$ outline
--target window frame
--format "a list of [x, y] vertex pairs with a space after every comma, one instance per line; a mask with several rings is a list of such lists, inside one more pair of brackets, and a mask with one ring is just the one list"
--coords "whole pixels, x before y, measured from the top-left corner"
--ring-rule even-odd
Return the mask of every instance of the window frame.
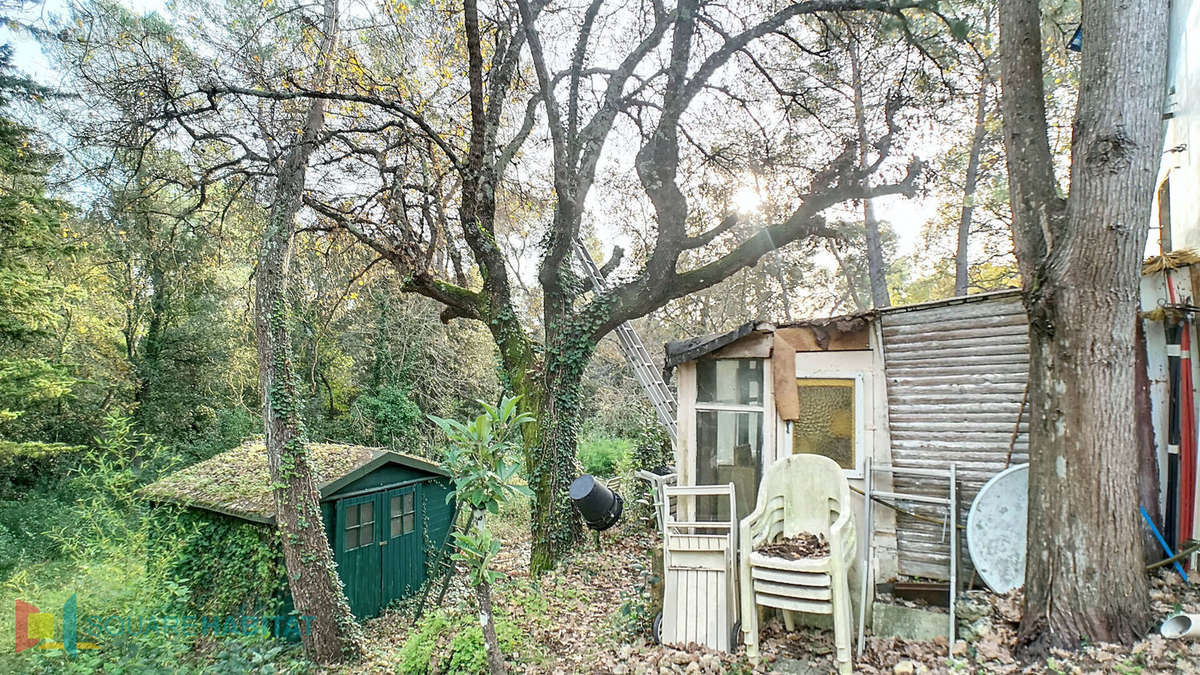
[[[868, 431], [865, 416], [865, 378], [862, 370], [808, 370], [807, 372], [795, 374], [794, 380], [854, 380], [853, 402], [854, 410], [853, 430], [854, 438], [853, 449], [855, 460], [855, 467], [851, 469], [843, 468], [843, 472], [848, 479], [862, 479], [864, 475], [865, 455], [867, 451], [866, 438]], [[787, 421], [785, 445], [788, 455], [792, 454], [794, 445], [793, 421]]]
[[[394, 538], [414, 533], [416, 529], [416, 516], [418, 504], [416, 487], [388, 496], [388, 539]], [[392, 514], [392, 500], [400, 499], [400, 508], [398, 516]], [[394, 521], [399, 521], [400, 531], [396, 532], [392, 526]], [[405, 498], [410, 499], [411, 510], [405, 510]], [[405, 518], [410, 518], [411, 526], [405, 530]]]
[[[378, 538], [376, 533], [377, 521], [377, 512], [373, 499], [341, 506], [343, 513], [343, 532], [344, 550], [348, 552], [376, 544]], [[364, 521], [362, 517], [362, 507], [370, 505], [372, 513], [372, 520]], [[371, 542], [362, 543], [362, 533], [363, 529], [369, 529], [371, 536]], [[355, 546], [349, 546], [350, 538], [349, 533], [354, 530]], [[355, 514], [355, 523], [351, 526], [349, 516], [352, 509]]]
[[[759, 413], [760, 425], [759, 433], [758, 464], [759, 481], [775, 460], [767, 454], [775, 450], [772, 440], [776, 433], [776, 414], [773, 401], [772, 378], [770, 370], [770, 358], [751, 356], [730, 356], [695, 360], [695, 384], [692, 408], [690, 412], [689, 471], [691, 484], [698, 484], [699, 436], [700, 413], [712, 412]], [[699, 393], [699, 368], [702, 360], [756, 361], [760, 378], [759, 405], [700, 401]], [[694, 500], [688, 500], [689, 519], [695, 520], [697, 507]], [[738, 514], [739, 518], [746, 517], [750, 512]], [[754, 506], [752, 502], [748, 509], [753, 512]]]
[[[696, 367], [698, 372], [700, 362], [704, 360], [717, 361], [725, 360], [740, 361], [744, 360], [751, 361], [758, 361], [761, 382], [760, 405], [708, 402], [701, 401], [699, 397], [699, 388], [697, 384], [695, 398], [693, 406], [695, 411], [756, 412], [764, 412], [763, 426], [766, 427], [765, 408], [768, 386], [767, 381], [769, 377], [765, 370], [769, 363], [769, 359], [754, 357], [725, 357], [723, 358], [701, 359], [696, 360]], [[696, 422], [692, 422], [695, 427]]]

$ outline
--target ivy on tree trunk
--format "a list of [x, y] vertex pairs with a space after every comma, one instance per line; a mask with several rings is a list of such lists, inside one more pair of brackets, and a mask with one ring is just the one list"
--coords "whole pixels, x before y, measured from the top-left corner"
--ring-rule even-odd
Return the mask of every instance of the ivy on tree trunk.
[[[264, 428], [276, 513], [290, 589], [297, 612], [308, 619], [301, 636], [307, 653], [318, 663], [333, 663], [357, 657], [360, 651], [358, 629], [347, 603], [324, 529], [316, 480], [303, 439], [302, 400], [298, 378], [293, 370], [287, 301], [295, 219], [302, 204], [307, 165], [324, 123], [324, 100], [310, 101], [297, 144], [287, 150], [277, 173], [274, 196], [260, 248], [255, 276], [255, 325], [258, 350]], [[326, 56], [319, 77], [323, 84], [331, 70], [329, 57], [336, 44], [338, 0], [326, 0], [324, 5], [323, 40], [320, 53]]]

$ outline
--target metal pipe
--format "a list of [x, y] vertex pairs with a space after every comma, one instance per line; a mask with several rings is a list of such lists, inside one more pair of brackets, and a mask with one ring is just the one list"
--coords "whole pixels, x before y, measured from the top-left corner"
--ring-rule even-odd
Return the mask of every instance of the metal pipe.
[[873, 501], [870, 497], [872, 486], [871, 458], [866, 456], [864, 470], [864, 483], [865, 491], [864, 496], [865, 536], [866, 546], [864, 567], [861, 578], [860, 601], [857, 640], [857, 656], [861, 657], [864, 649], [865, 635], [865, 620], [870, 586], [872, 582], [872, 574], [873, 570], [872, 557], [873, 515]]
[[959, 558], [957, 502], [957, 463], [951, 463], [949, 471], [949, 515], [950, 529], [949, 590], [949, 602], [948, 657], [952, 657], [955, 641], [956, 617], [956, 607], [958, 563]]

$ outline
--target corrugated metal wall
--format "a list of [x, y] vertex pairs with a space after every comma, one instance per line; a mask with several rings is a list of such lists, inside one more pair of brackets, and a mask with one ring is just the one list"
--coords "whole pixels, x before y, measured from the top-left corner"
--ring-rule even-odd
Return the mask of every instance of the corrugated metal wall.
[[[1028, 363], [1028, 323], [1019, 295], [1002, 293], [967, 302], [886, 312], [881, 315], [893, 466], [947, 470], [951, 462], [958, 463], [959, 522], [965, 523], [967, 511], [981, 486], [1004, 467], [1026, 384]], [[948, 533], [944, 522], [940, 525], [897, 514], [897, 539], [900, 572], [907, 575], [944, 579], [948, 578]], [[947, 480], [895, 476], [895, 491], [947, 497]], [[1027, 407], [1011, 457], [1013, 465], [1028, 461]], [[906, 503], [904, 509], [943, 520], [945, 511]], [[970, 569], [965, 537], [960, 537], [962, 569]]]

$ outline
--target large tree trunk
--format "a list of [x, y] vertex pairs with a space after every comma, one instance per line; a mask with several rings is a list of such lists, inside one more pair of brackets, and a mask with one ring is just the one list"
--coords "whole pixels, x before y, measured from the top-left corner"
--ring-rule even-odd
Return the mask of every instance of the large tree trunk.
[[963, 193], [963, 201], [960, 214], [956, 256], [956, 269], [955, 296], [966, 296], [969, 291], [969, 237], [972, 223], [981, 152], [986, 133], [987, 94], [989, 82], [989, 77], [985, 63], [982, 70], [976, 102], [975, 123], [970, 146]]
[[529, 446], [527, 463], [530, 485], [536, 495], [532, 516], [532, 531], [531, 572], [538, 574], [553, 568], [569, 551], [582, 534], [581, 521], [569, 498], [568, 487], [580, 470], [576, 459], [577, 436], [581, 419], [580, 389], [584, 370], [595, 347], [591, 340], [579, 337], [564, 338], [559, 336], [548, 350], [544, 367], [538, 385], [543, 393], [537, 409], [537, 440]]
[[[298, 614], [310, 617], [301, 638], [308, 654], [317, 663], [334, 663], [359, 655], [357, 626], [347, 604], [325, 534], [316, 479], [304, 444], [299, 381], [293, 369], [287, 298], [295, 218], [301, 206], [308, 161], [324, 122], [323, 101], [311, 101], [299, 142], [287, 152], [276, 178], [275, 194], [261, 246], [255, 275], [256, 297], [255, 314], [264, 428], [279, 531], [291, 593]], [[337, 26], [337, 0], [326, 0], [325, 8], [322, 83], [328, 75]]]
[[1084, 6], [1083, 31], [1086, 36], [1073, 141], [1070, 196], [1065, 202], [1058, 196], [1047, 135], [1043, 95], [1039, 9], [1025, 0], [1001, 0], [1002, 95], [1014, 238], [1030, 319], [1030, 472], [1025, 604], [1019, 635], [1027, 655], [1039, 655], [1051, 647], [1076, 647], [1084, 640], [1132, 643], [1151, 626], [1138, 506], [1139, 462], [1134, 369], [1139, 277], [1161, 144], [1160, 121], [1167, 7], [1159, 0], [1097, 0]]
[[[878, 221], [870, 198], [864, 198], [862, 204], [868, 263], [868, 272], [873, 308], [890, 307], [890, 296], [887, 285], [886, 272]], [[856, 37], [851, 33], [849, 37], [849, 49], [852, 78], [854, 112], [858, 136], [858, 152], [859, 166], [865, 169], [869, 165], [868, 148], [871, 144], [867, 134], [863, 93], [863, 83]]]

